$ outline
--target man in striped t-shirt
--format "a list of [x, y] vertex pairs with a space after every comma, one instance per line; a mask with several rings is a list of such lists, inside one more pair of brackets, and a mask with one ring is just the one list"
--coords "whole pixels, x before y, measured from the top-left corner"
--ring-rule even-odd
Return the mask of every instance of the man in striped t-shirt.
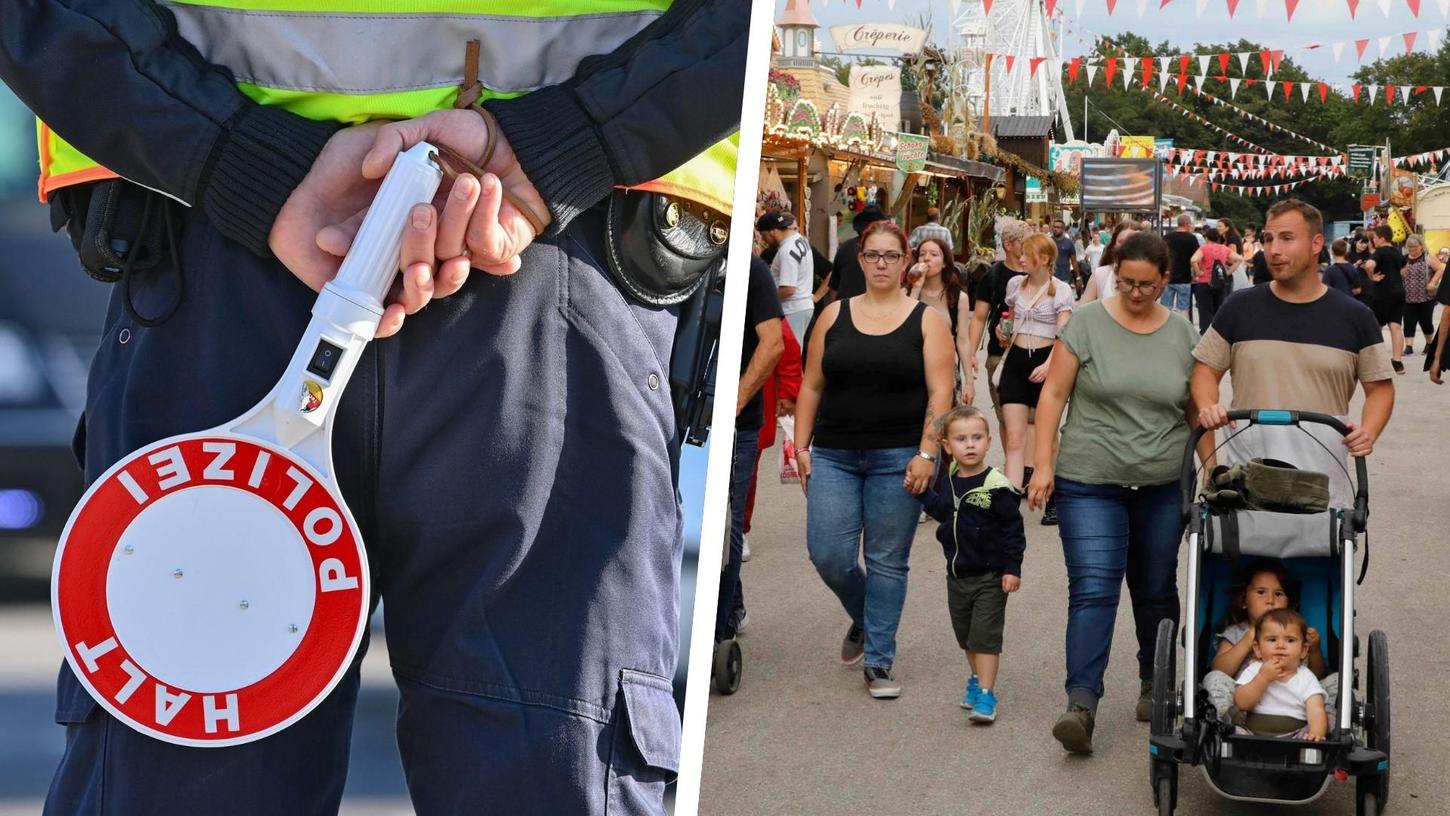
[[909, 246], [913, 251], [917, 250], [922, 242], [929, 239], [937, 239], [942, 241], [955, 253], [954, 241], [950, 229], [939, 223], [939, 209], [931, 206], [926, 212], [926, 222], [916, 227], [909, 236]]
[[[1316, 261], [1323, 243], [1321, 215], [1316, 208], [1295, 198], [1271, 206], [1261, 238], [1273, 281], [1269, 284], [1236, 292], [1224, 304], [1194, 351], [1197, 362], [1190, 382], [1193, 399], [1200, 407], [1199, 422], [1211, 430], [1227, 425], [1227, 411], [1219, 401], [1219, 384], [1226, 373], [1232, 375], [1233, 408], [1299, 410], [1347, 417], [1356, 386], [1363, 387], [1365, 398], [1360, 423], [1347, 422], [1353, 432], [1341, 441], [1351, 456], [1368, 456], [1393, 411], [1394, 390], [1388, 352], [1372, 311], [1351, 297], [1323, 284]], [[1255, 434], [1253, 455], [1280, 458], [1302, 467], [1322, 469], [1322, 450], [1300, 432]]]

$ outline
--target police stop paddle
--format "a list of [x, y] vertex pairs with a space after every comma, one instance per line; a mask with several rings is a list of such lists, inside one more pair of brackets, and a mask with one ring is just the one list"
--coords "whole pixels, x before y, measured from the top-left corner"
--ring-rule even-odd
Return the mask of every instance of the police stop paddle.
[[431, 201], [442, 178], [433, 147], [422, 143], [399, 155], [377, 195], [336, 278], [324, 286], [296, 351], [276, 386], [255, 408], [219, 427], [164, 439], [124, 457], [93, 483], [69, 518], [55, 556], [51, 592], [57, 633], [70, 668], [96, 701], [132, 729], [168, 742], [197, 747], [228, 746], [254, 741], [290, 726], [318, 705], [339, 682], [357, 652], [368, 618], [370, 583], [364, 543], [335, 481], [330, 440], [337, 404], [362, 350], [374, 337], [396, 271], [407, 214], [414, 205]]

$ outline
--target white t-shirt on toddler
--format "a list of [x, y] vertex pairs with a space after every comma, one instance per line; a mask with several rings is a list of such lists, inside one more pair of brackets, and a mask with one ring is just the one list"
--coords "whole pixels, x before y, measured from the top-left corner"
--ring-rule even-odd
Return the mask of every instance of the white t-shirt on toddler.
[[[1301, 665], [1295, 674], [1288, 678], [1274, 681], [1269, 684], [1259, 702], [1252, 710], [1256, 714], [1285, 716], [1307, 721], [1307, 700], [1316, 694], [1327, 700], [1327, 695], [1315, 675], [1307, 666]], [[1246, 685], [1256, 677], [1263, 665], [1262, 661], [1252, 660], [1235, 681], [1238, 686]]]

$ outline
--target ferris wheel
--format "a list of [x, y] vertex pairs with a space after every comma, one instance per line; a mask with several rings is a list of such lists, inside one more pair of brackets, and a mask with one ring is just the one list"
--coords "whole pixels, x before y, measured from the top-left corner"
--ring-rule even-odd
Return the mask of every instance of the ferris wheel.
[[[953, 78], [954, 92], [966, 95], [979, 114], [989, 100], [991, 116], [1035, 116], [1055, 114], [1059, 117], [1067, 140], [1074, 138], [1061, 83], [1061, 31], [1054, 29], [1048, 20], [1044, 0], [993, 0], [990, 16], [980, 0], [966, 0], [955, 14], [952, 27], [958, 38], [959, 69]], [[998, 55], [990, 63], [990, 101], [987, 97], [987, 53]], [[1030, 56], [1046, 57], [1034, 73], [1030, 68]], [[1003, 54], [1019, 55], [1010, 73]]]

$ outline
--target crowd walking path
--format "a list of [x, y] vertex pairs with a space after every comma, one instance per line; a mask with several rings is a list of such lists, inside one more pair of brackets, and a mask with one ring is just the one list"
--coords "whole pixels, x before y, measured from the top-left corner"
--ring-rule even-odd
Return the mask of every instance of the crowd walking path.
[[[899, 700], [875, 701], [866, 694], [860, 667], [842, 667], [837, 654], [849, 621], [806, 557], [803, 497], [798, 485], [780, 485], [774, 450], [765, 453], [744, 579], [749, 625], [740, 640], [745, 662], [742, 686], [734, 696], [710, 695], [700, 814], [1043, 814], [1066, 815], [1155, 813], [1148, 781], [1148, 726], [1133, 719], [1138, 690], [1131, 609], [1125, 587], [1091, 757], [1069, 756], [1050, 736], [1051, 725], [1066, 703], [1063, 689], [1067, 580], [1057, 528], [1039, 525], [1040, 513], [1025, 512], [1028, 541], [1021, 588], [1008, 602], [997, 723], [971, 726], [958, 704], [966, 677], [965, 660], [954, 640], [946, 610], [945, 565], [931, 520], [919, 526], [910, 560], [909, 589], [898, 637], [897, 673], [904, 690]], [[1395, 415], [1370, 458], [1370, 569], [1357, 598], [1362, 643], [1375, 627], [1388, 633], [1393, 712], [1393, 767], [1388, 814], [1443, 814], [1449, 797], [1450, 707], [1445, 704], [1444, 678], [1449, 676], [1450, 572], [1450, 387], [1430, 384], [1417, 353], [1398, 378]], [[1179, 814], [1354, 814], [1354, 782], [1335, 783], [1316, 804], [1300, 808], [1231, 803], [1211, 790], [1198, 769], [1184, 766], [1180, 773]], [[1000, 434], [993, 416], [994, 465], [1000, 465]], [[985, 384], [976, 404], [986, 406]]]

